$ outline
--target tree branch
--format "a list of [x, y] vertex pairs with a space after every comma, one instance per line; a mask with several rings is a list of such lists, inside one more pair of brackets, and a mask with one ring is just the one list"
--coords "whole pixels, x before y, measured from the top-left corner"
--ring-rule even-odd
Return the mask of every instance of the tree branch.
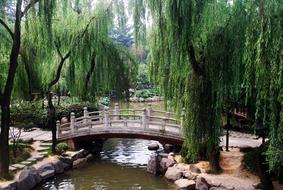
[[2, 24], [6, 30], [7, 30], [10, 35], [12, 39], [13, 41], [14, 39], [14, 35], [12, 31], [4, 21], [4, 19], [3, 21], [0, 17], [0, 24]]
[[60, 50], [59, 44], [55, 41], [54, 43], [56, 48], [56, 50], [59, 55], [62, 60], [63, 58], [63, 56]]
[[198, 74], [201, 74], [201, 71], [200, 66], [196, 59], [195, 55], [195, 51], [193, 45], [191, 44], [188, 48], [188, 56], [194, 72]]
[[96, 65], [96, 60], [95, 62], [96, 56], [96, 54], [97, 53], [93, 52], [93, 56], [91, 61], [91, 65], [90, 69], [87, 74], [84, 87], [86, 89], [84, 89], [86, 92], [90, 78], [95, 69]]
[[[59, 81], [62, 68], [63, 68], [63, 65], [66, 60], [70, 55], [71, 54], [71, 50], [69, 50], [69, 51], [63, 58], [62, 56], [58, 67], [57, 70], [55, 79], [50, 82], [48, 86], [48, 93], [53, 85], [54, 86], [58, 81]], [[58, 50], [57, 51], [58, 53]]]
[[27, 13], [30, 8], [34, 6], [34, 3], [35, 5], [38, 1], [39, 3], [39, 0], [31, 0], [29, 4], [27, 5], [23, 11], [22, 13], [21, 11], [21, 17], [22, 17]]

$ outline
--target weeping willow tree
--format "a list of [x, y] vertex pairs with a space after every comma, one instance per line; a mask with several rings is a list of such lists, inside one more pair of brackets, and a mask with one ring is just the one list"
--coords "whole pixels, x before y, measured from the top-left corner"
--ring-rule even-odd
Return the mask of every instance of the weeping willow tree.
[[[56, 1], [45, 4], [39, 4], [38, 8], [34, 7], [29, 13], [28, 17], [32, 18], [25, 22], [25, 35], [23, 39], [23, 47], [25, 57], [21, 56], [23, 62], [28, 62], [27, 67], [19, 69], [17, 76], [21, 79], [16, 86], [21, 87], [16, 90], [25, 93], [20, 89], [25, 88], [42, 90], [47, 94], [48, 106], [48, 127], [52, 129], [53, 145], [53, 150], [55, 150], [56, 138], [56, 127], [55, 108], [52, 102], [52, 91], [56, 89], [69, 91], [71, 96], [75, 96], [79, 97], [83, 100], [94, 100], [96, 95], [101, 96], [113, 91], [120, 98], [129, 97], [128, 90], [135, 71], [135, 61], [131, 54], [123, 47], [114, 42], [109, 36], [113, 20], [112, 7], [112, 3], [99, 1], [92, 10], [89, 5], [93, 1], [78, 1], [74, 4], [69, 1]], [[41, 14], [46, 10], [46, 6], [52, 6], [50, 10], [51, 15]], [[30, 81], [37, 80], [31, 85]], [[23, 80], [23, 76], [26, 76], [27, 80]]]
[[239, 96], [242, 79], [241, 77], [243, 65], [242, 60], [246, 19], [244, 6], [242, 1], [235, 1], [231, 4], [225, 0], [221, 1], [180, 1], [148, 1], [147, 4], [150, 9], [153, 21], [149, 44], [150, 48], [149, 63], [150, 61], [152, 79], [162, 87], [166, 102], [170, 101], [177, 111], [184, 106], [186, 110], [184, 135], [186, 137], [182, 153], [185, 158], [193, 162], [199, 159], [209, 159], [212, 171], [218, 171], [219, 142], [219, 138], [221, 130], [221, 113], [226, 102], [230, 100], [236, 100]]
[[[1, 46], [1, 53], [2, 53], [7, 54], [0, 57], [4, 57], [2, 61], [6, 61], [7, 66], [4, 71], [0, 71], [8, 74], [6, 74], [1, 76], [1, 90], [0, 94], [1, 112], [1, 132], [0, 141], [1, 145], [0, 154], [0, 175], [3, 176], [7, 175], [9, 171], [9, 136], [10, 114], [10, 105], [15, 76], [18, 65], [18, 58], [20, 51], [22, 33], [21, 32], [22, 27], [21, 26], [23, 17], [25, 17], [29, 9], [35, 5], [39, 1], [35, 0], [27, 1], [18, 0], [14, 1], [1, 1], [0, 6], [1, 13], [0, 16], [0, 23], [4, 30], [2, 29], [0, 30], [1, 36], [5, 36], [5, 38], [1, 38], [1, 43], [3, 39], [4, 46]], [[6, 48], [9, 51], [8, 56], [8, 60], [5, 58], [8, 53], [2, 50]], [[7, 35], [10, 39], [10, 44], [7, 45]], [[10, 29], [11, 25], [13, 25], [13, 29]], [[6, 32], [8, 35], [2, 33]]]
[[256, 110], [255, 115], [256, 124], [260, 124], [265, 128], [269, 129], [270, 133], [269, 136], [270, 140], [268, 148], [266, 153], [269, 166], [269, 170], [276, 174], [277, 178], [282, 180], [283, 170], [282, 166], [283, 136], [283, 90], [283, 41], [282, 37], [283, 25], [283, 6], [281, 1], [265, 1], [262, 0], [258, 1], [253, 1], [249, 4], [251, 11], [249, 13], [249, 17], [251, 21], [248, 26], [246, 34], [245, 54], [244, 58], [245, 62], [245, 82], [247, 101], [250, 99], [254, 101]]

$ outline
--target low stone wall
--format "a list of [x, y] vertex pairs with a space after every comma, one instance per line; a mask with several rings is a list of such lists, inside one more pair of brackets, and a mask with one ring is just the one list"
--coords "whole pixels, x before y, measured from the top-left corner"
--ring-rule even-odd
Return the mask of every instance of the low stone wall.
[[42, 181], [55, 176], [57, 174], [61, 174], [70, 169], [76, 169], [81, 167], [85, 165], [90, 161], [94, 159], [93, 155], [87, 151], [83, 149], [79, 150], [81, 151], [71, 152], [72, 151], [67, 152], [60, 156], [58, 156], [58, 159], [44, 164], [37, 168], [33, 167], [26, 167], [19, 175], [16, 181], [10, 184], [5, 187], [2, 187], [1, 190], [28, 190], [32, 189], [37, 185], [42, 182]]

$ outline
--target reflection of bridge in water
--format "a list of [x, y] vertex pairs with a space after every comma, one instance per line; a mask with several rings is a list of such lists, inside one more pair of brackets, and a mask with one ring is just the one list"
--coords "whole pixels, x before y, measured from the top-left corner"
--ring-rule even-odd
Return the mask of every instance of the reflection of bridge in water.
[[178, 145], [182, 145], [184, 139], [182, 134], [183, 126], [184, 111], [182, 111], [180, 118], [177, 118], [176, 114], [174, 113], [152, 109], [150, 105], [145, 109], [119, 109], [118, 104], [115, 104], [114, 110], [110, 110], [106, 107], [100, 111], [89, 112], [85, 106], [84, 111], [84, 116], [75, 118], [75, 113], [72, 112], [70, 118], [70, 122], [64, 123], [57, 122], [57, 141], [71, 140], [79, 142], [80, 141], [86, 141], [104, 138], [136, 138], [153, 140], [157, 140], [163, 143], [169, 143]]

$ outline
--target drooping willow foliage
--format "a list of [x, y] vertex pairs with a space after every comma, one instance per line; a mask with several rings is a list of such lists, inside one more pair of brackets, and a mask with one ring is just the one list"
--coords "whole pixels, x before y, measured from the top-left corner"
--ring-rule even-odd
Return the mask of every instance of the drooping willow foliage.
[[250, 4], [250, 9], [249, 16], [250, 20], [246, 34], [245, 52], [244, 56], [245, 64], [245, 81], [247, 100], [252, 99], [255, 103], [256, 110], [255, 115], [256, 124], [261, 124], [270, 130], [269, 136], [270, 140], [269, 147], [267, 151], [267, 156], [270, 170], [278, 174], [280, 167], [280, 159], [282, 159], [283, 131], [283, 31], [283, 8], [282, 1], [278, 1], [255, 1]]
[[[191, 161], [195, 161], [200, 158], [208, 158], [213, 151], [216, 150], [219, 142], [220, 128], [221, 122], [220, 118], [225, 101], [229, 99], [236, 99], [240, 92], [242, 60], [241, 59], [243, 53], [244, 39], [243, 34], [245, 29], [246, 19], [242, 1], [237, 1], [232, 5], [228, 4], [227, 1], [183, 1], [148, 1], [148, 5], [151, 11], [153, 19], [153, 27], [150, 38], [150, 56], [151, 74], [154, 81], [162, 87], [166, 100], [169, 100], [176, 110], [180, 110], [184, 106], [186, 110], [186, 123], [185, 132], [186, 140], [183, 152], [185, 157]], [[193, 46], [195, 57], [194, 57], [203, 70], [201, 74], [197, 74], [194, 70], [189, 51], [191, 46]]]
[[[80, 97], [83, 99], [93, 99], [97, 95], [101, 96], [113, 92], [119, 97], [124, 97], [128, 96], [128, 89], [135, 75], [135, 61], [132, 55], [123, 47], [119, 45], [110, 38], [109, 34], [113, 26], [112, 2], [108, 2], [98, 1], [94, 6], [93, 1], [56, 1], [52, 2], [53, 7], [51, 15], [41, 14], [41, 11], [45, 11], [45, 6], [51, 7], [47, 5], [44, 2], [30, 11], [25, 25], [25, 29], [22, 43], [24, 56], [21, 56], [21, 62], [27, 62], [27, 67], [21, 66], [18, 71], [16, 83], [15, 93], [25, 97], [31, 94], [31, 92], [45, 91], [48, 85], [55, 75], [60, 59], [58, 49], [63, 56], [69, 52], [71, 52], [70, 56], [64, 64], [60, 79], [54, 90], [57, 91], [70, 92], [70, 95]], [[25, 91], [21, 89], [30, 89]]]
[[254, 1], [236, 0], [232, 1], [222, 0], [206, 0], [202, 1], [190, 0], [163, 1], [156, 0], [154, 1], [146, 1], [153, 21], [149, 37], [149, 59], [152, 80], [162, 88], [165, 99], [178, 111], [185, 106], [186, 112], [185, 134], [186, 138], [183, 154], [188, 160], [195, 161], [200, 158], [207, 158], [218, 146], [222, 122], [221, 117], [230, 102], [244, 102], [244, 94], [246, 98], [246, 104], [250, 107], [255, 107], [256, 124], [261, 121], [271, 132], [270, 137], [271, 141], [268, 156], [271, 171], [278, 168], [280, 151], [282, 144], [282, 40], [282, 4], [279, 0], [269, 1]]

